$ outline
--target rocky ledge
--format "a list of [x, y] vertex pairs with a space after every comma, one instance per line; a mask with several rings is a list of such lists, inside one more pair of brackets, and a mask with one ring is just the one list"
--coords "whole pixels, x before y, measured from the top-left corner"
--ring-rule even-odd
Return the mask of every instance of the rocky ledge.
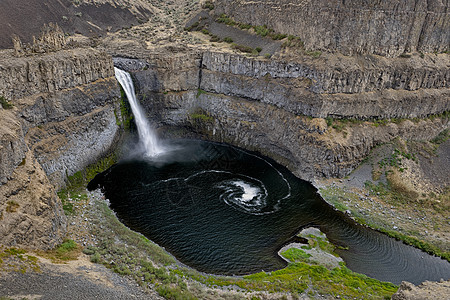
[[73, 174], [93, 162], [108, 151], [117, 137], [119, 128], [116, 117], [120, 119], [120, 111], [117, 107], [120, 94], [114, 75], [111, 57], [94, 49], [72, 49], [52, 53], [32, 55], [20, 58], [12, 56], [11, 51], [3, 51], [0, 55], [0, 94], [2, 101], [0, 108], [0, 239], [2, 244], [15, 247], [49, 249], [61, 242], [65, 235], [66, 227], [66, 217], [63, 212], [61, 203], [56, 194], [55, 189], [64, 185], [67, 176]]

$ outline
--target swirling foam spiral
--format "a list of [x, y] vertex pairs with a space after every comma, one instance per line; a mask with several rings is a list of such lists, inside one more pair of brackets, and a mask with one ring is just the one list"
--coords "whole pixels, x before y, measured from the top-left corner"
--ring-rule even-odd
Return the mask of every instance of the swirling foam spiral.
[[260, 214], [266, 207], [268, 194], [264, 184], [260, 181], [253, 178], [247, 178], [243, 179], [225, 180], [216, 186], [224, 191], [220, 196], [220, 199], [228, 205], [245, 212], [253, 214]]

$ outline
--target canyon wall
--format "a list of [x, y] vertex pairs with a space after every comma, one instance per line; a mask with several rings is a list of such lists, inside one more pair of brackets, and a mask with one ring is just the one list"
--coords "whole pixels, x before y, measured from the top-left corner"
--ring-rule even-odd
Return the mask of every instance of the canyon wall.
[[390, 56], [397, 56], [405, 52], [421, 51], [431, 53], [449, 51], [450, 39], [450, 23], [449, 0], [396, 0], [392, 1], [384, 0], [375, 1], [357, 0], [303, 0], [299, 1], [285, 0], [254, 0], [250, 1], [242, 0], [215, 0], [215, 10], [218, 15], [224, 13], [239, 22], [255, 25], [266, 25], [278, 32], [297, 36], [301, 38], [307, 49], [335, 51], [349, 55], [360, 53], [369, 53]]
[[8, 109], [0, 107], [0, 210], [1, 214], [0, 239], [2, 244], [19, 247], [48, 249], [61, 242], [65, 234], [66, 220], [61, 203], [54, 190], [63, 186], [66, 177], [94, 162], [108, 151], [116, 139], [119, 128], [116, 120], [117, 100], [120, 96], [118, 85], [115, 79], [111, 57], [94, 49], [72, 49], [41, 55], [35, 55], [19, 58], [13, 57], [9, 51], [2, 51], [0, 58], [0, 96], [11, 105]]
[[[449, 110], [448, 61], [445, 55], [427, 56], [406, 61], [402, 58], [391, 59], [377, 58], [346, 58], [334, 59], [325, 57], [320, 60], [311, 59], [298, 63], [251, 58], [235, 54], [204, 51], [168, 54], [167, 53], [142, 55], [140, 59], [115, 58], [115, 64], [131, 72], [136, 83], [138, 95], [150, 118], [159, 127], [162, 134], [177, 135], [181, 127], [198, 133], [200, 137], [210, 140], [225, 142], [268, 155], [289, 168], [299, 177], [308, 180], [320, 177], [342, 177], [350, 173], [368, 154], [373, 147], [399, 137], [415, 140], [428, 140], [449, 126], [449, 117], [424, 119], [414, 122], [407, 120], [380, 126], [368, 121], [348, 122], [344, 129], [337, 129], [327, 124], [326, 117], [341, 117], [359, 119], [382, 118], [425, 117], [432, 113], [439, 114]], [[377, 64], [370, 59], [378, 59]]]

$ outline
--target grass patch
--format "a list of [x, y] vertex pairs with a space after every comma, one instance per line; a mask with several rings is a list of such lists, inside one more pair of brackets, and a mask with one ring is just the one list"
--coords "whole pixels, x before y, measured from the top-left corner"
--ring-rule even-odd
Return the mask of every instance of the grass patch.
[[303, 261], [308, 261], [308, 258], [312, 256], [311, 255], [300, 249], [295, 248], [291, 248], [281, 253], [282, 256], [288, 259], [292, 262]]
[[156, 290], [160, 296], [164, 297], [165, 299], [176, 300], [193, 300], [198, 298], [194, 296], [194, 295], [187, 290], [187, 288], [183, 288], [179, 286], [173, 285], [164, 284], [156, 287]]
[[83, 170], [75, 173], [71, 176], [67, 176], [66, 187], [59, 190], [57, 194], [61, 201], [63, 206], [63, 209], [66, 215], [73, 215], [75, 212], [73, 203], [78, 201], [87, 200], [87, 196], [85, 190], [86, 185], [99, 173], [103, 172], [117, 162], [117, 154], [111, 154], [90, 165]]
[[389, 230], [387, 230], [383, 228], [378, 228], [378, 230], [396, 239], [405, 243], [406, 244], [413, 246], [422, 250], [432, 255], [435, 255], [445, 259], [450, 262], [450, 252], [448, 251], [444, 251], [435, 246], [428, 243], [424, 241], [418, 239], [414, 237], [408, 236], [397, 231]]
[[304, 53], [309, 56], [312, 56], [313, 58], [317, 58], [321, 56], [322, 52], [320, 51], [305, 51]]
[[285, 269], [271, 272], [262, 272], [238, 278], [211, 276], [197, 276], [195, 279], [208, 285], [221, 287], [230, 286], [236, 286], [249, 291], [268, 291], [270, 294], [276, 292], [298, 294], [302, 293], [309, 287], [322, 294], [330, 295], [334, 297], [338, 296], [342, 298], [353, 299], [353, 298], [364, 299], [381, 299], [392, 296], [396, 291], [398, 287], [393, 284], [376, 280], [360, 274], [355, 273], [343, 266], [332, 270], [329, 270], [322, 266], [312, 265], [302, 262], [290, 263]]
[[213, 117], [206, 112], [201, 109], [196, 109], [194, 112], [189, 115], [192, 121], [195, 122], [203, 122], [201, 123], [207, 122], [211, 122], [214, 120]]
[[430, 141], [433, 143], [439, 145], [445, 142], [449, 139], [450, 135], [450, 130], [448, 129], [446, 129], [441, 132], [434, 138]]
[[81, 247], [72, 240], [68, 239], [63, 241], [63, 243], [51, 250], [44, 252], [39, 252], [40, 255], [44, 257], [49, 258], [52, 262], [57, 263], [63, 263], [72, 260], [76, 260], [81, 252]]
[[17, 248], [11, 247], [13, 248], [5, 248], [2, 246], [0, 246], [0, 271], [25, 273], [29, 270], [36, 272], [40, 272], [40, 268], [38, 264], [38, 258], [31, 255], [27, 255], [25, 250]]

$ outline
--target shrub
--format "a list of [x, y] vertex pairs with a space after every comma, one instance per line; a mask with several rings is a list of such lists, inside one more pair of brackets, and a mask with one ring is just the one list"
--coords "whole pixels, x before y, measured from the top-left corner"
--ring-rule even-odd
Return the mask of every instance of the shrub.
[[16, 212], [19, 207], [19, 204], [13, 200], [9, 201], [7, 203], [6, 211], [10, 213]]
[[243, 29], [248, 29], [252, 28], [252, 25], [250, 24], [239, 24], [239, 28], [245, 30]]
[[202, 8], [212, 10], [214, 9], [214, 4], [210, 1], [206, 1], [202, 6]]
[[253, 52], [253, 48], [252, 48], [248, 46], [243, 45], [233, 44], [233, 48], [238, 50], [242, 52], [248, 53], [252, 53]]
[[11, 109], [13, 108], [13, 104], [8, 101], [5, 97], [1, 96], [0, 97], [0, 104], [3, 108], [4, 109]]
[[227, 25], [233, 26], [236, 25], [236, 22], [229, 17], [225, 14], [223, 14], [219, 16], [216, 20], [217, 22], [226, 24]]
[[214, 35], [212, 35], [210, 39], [210, 42], [219, 42], [220, 40], [220, 38], [218, 36]]
[[259, 54], [262, 50], [262, 48], [260, 47], [256, 47], [255, 49]]
[[226, 37], [222, 40], [227, 43], [232, 43], [233, 41], [234, 40], [230, 37]]
[[275, 34], [276, 33], [270, 35], [273, 40], [281, 40], [287, 37], [287, 35], [285, 34], [277, 33]]
[[261, 36], [264, 37], [268, 35], [270, 31], [267, 27], [266, 25], [262, 26], [253, 26], [254, 29], [256, 34]]

